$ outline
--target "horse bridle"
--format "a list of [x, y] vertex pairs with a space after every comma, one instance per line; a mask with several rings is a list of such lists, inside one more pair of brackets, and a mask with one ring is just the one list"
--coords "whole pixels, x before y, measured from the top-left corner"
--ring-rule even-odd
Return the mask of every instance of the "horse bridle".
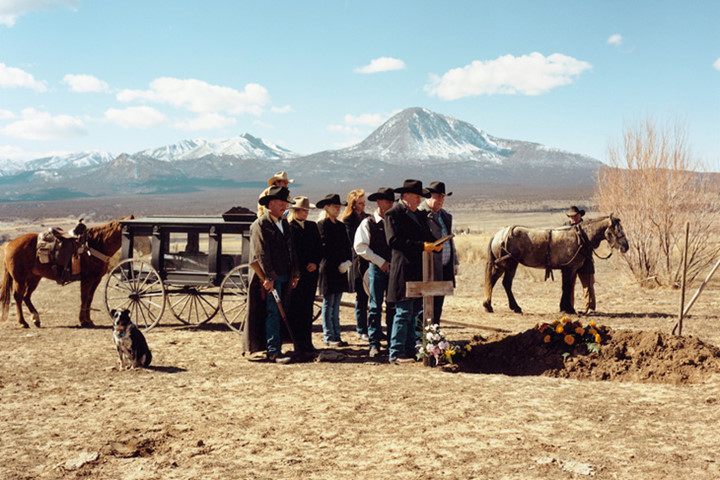
[[[618, 240], [625, 238], [624, 232], [619, 235], [607, 228], [605, 237], [609, 244], [611, 248], [610, 253], [606, 257], [602, 257], [598, 255], [595, 249], [593, 249], [593, 254], [599, 259], [605, 260], [610, 258], [613, 253], [613, 249], [617, 247]], [[611, 227], [614, 227], [619, 221], [615, 222], [615, 219], [611, 219]], [[607, 232], [609, 232], [613, 240], [611, 243], [607, 237]]]

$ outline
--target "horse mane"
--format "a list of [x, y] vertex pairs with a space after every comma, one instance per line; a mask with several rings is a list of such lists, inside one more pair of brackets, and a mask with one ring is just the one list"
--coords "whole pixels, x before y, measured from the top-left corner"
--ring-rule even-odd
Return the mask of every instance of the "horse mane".
[[95, 244], [104, 245], [108, 238], [120, 230], [120, 221], [127, 220], [135, 217], [131, 215], [107, 223], [87, 228], [86, 234], [88, 241]]

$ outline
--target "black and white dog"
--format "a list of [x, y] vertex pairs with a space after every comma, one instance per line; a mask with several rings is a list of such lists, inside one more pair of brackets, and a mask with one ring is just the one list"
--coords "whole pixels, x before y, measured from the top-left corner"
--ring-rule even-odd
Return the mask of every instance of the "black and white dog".
[[113, 336], [119, 358], [121, 370], [127, 369], [146, 368], [150, 365], [152, 357], [149, 347], [143, 334], [140, 330], [130, 319], [130, 311], [126, 309], [124, 310], [111, 310], [111, 315], [113, 319]]

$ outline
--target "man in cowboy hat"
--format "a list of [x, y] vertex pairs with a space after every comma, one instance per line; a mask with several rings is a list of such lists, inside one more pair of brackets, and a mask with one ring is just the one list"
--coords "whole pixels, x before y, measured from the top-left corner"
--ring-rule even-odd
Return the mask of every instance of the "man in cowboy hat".
[[[380, 187], [378, 191], [368, 196], [368, 200], [377, 202], [378, 207], [374, 214], [364, 219], [358, 227], [355, 233], [353, 245], [357, 254], [369, 262], [368, 274], [369, 294], [368, 325], [369, 341], [370, 348], [369, 355], [372, 359], [380, 354], [380, 341], [382, 337], [381, 321], [383, 300], [387, 292], [391, 258], [391, 251], [387, 243], [385, 232], [385, 214], [393, 206], [395, 198], [393, 188]], [[395, 310], [394, 305], [386, 300], [386, 326], [387, 338], [390, 338], [392, 327], [392, 320]]]
[[[577, 275], [573, 278], [571, 292], [573, 292], [570, 298], [572, 307], [574, 308], [574, 291], [576, 279], [579, 278], [584, 291], [585, 309], [585, 314], [589, 311], [594, 311], [596, 307], [596, 301], [594, 287], [594, 262], [592, 256], [592, 252], [590, 252], [582, 266], [577, 271]], [[569, 220], [569, 225], [581, 229], [582, 218], [586, 213], [584, 209], [580, 209], [576, 206], [572, 206], [565, 212]]]
[[287, 209], [289, 192], [286, 187], [274, 186], [269, 188], [268, 193], [259, 199], [259, 203], [266, 208], [265, 213], [253, 222], [250, 228], [250, 262], [259, 261], [265, 277], [264, 283], [250, 270], [250, 284], [248, 314], [243, 340], [245, 351], [252, 352], [266, 349], [269, 362], [288, 363], [290, 358], [282, 355], [281, 322], [281, 315], [274, 297], [271, 293], [273, 289], [277, 291], [282, 301], [284, 309], [287, 311], [290, 289], [296, 286], [300, 275], [297, 265], [297, 259], [291, 238], [291, 231], [287, 220], [283, 218], [283, 212]]
[[411, 281], [422, 281], [422, 251], [440, 251], [442, 247], [433, 245], [434, 240], [422, 213], [417, 210], [423, 198], [430, 195], [429, 191], [423, 188], [421, 180], [407, 179], [400, 188], [395, 189], [395, 193], [399, 193], [402, 197], [385, 214], [385, 228], [386, 238], [391, 251], [390, 273], [387, 300], [395, 303], [396, 310], [391, 333], [389, 359], [391, 363], [413, 363], [415, 358], [416, 340], [415, 326], [416, 318], [422, 308], [422, 298], [410, 298], [406, 296], [406, 282]]
[[[427, 224], [435, 240], [442, 238], [452, 233], [452, 216], [443, 207], [446, 196], [451, 196], [453, 192], [446, 192], [445, 182], [433, 181], [427, 188], [431, 196], [424, 201], [419, 208], [425, 215]], [[434, 269], [434, 281], [452, 281], [454, 286], [459, 262], [457, 256], [453, 239], [442, 243], [442, 251], [433, 254]], [[444, 302], [444, 296], [435, 296], [434, 301], [434, 308], [433, 323], [439, 326]]]
[[[269, 190], [272, 186], [277, 186], [288, 187], [290, 183], [294, 183], [294, 180], [288, 178], [287, 172], [283, 171], [279, 171], [269, 178], [267, 182], [268, 186], [259, 196], [260, 199], [268, 194]], [[259, 217], [263, 215], [264, 211], [264, 207], [258, 200], [257, 211], [257, 216]], [[288, 201], [290, 200], [288, 196]]]

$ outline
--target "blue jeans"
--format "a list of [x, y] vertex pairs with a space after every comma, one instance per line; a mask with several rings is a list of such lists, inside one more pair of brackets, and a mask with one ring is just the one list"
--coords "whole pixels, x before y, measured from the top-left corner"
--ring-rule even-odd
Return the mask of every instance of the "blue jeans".
[[[382, 318], [382, 305], [388, 286], [389, 274], [384, 272], [375, 264], [371, 264], [369, 268], [369, 286], [370, 292], [368, 316], [368, 330], [370, 339], [369, 344], [371, 348], [380, 348], [380, 341], [382, 337], [381, 316]], [[386, 321], [388, 337], [391, 335], [392, 322], [395, 309], [393, 304], [386, 303]]]
[[[266, 317], [265, 324], [266, 330], [267, 352], [267, 356], [280, 354], [282, 349], [281, 329], [280, 328], [281, 316], [276, 302], [271, 292], [266, 292]], [[284, 274], [278, 276], [274, 283], [274, 287], [282, 298], [282, 292], [289, 279], [289, 275]]]
[[337, 293], [332, 293], [324, 295], [323, 298], [321, 316], [325, 342], [337, 341], [341, 341], [340, 333], [339, 310], [342, 296], [342, 292]]
[[416, 354], [416, 332], [415, 330], [416, 318], [422, 307], [422, 298], [418, 298], [397, 302], [395, 305], [395, 314], [392, 327], [392, 332], [390, 342], [390, 360], [394, 360], [401, 357], [415, 358]]

